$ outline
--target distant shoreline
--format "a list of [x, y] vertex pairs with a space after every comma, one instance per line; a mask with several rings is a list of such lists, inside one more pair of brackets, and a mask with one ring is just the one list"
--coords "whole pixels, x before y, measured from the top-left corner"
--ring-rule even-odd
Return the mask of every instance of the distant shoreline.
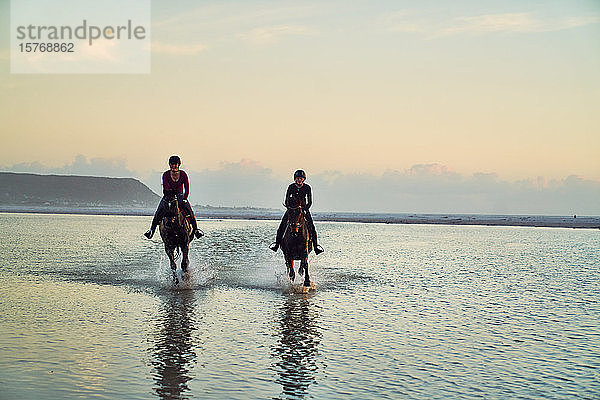
[[[344, 222], [367, 223], [404, 224], [463, 225], [548, 227], [588, 229], [600, 229], [600, 216], [553, 216], [531, 215], [490, 215], [468, 214], [425, 214], [413, 213], [395, 214], [373, 213], [314, 212], [313, 217], [316, 222]], [[36, 206], [0, 206], [0, 213], [62, 214], [101, 215], [130, 216], [150, 216], [154, 215], [154, 209], [144, 208], [123, 209], [114, 207], [58, 207]], [[207, 208], [196, 206], [196, 217], [200, 219], [230, 219], [253, 220], [279, 220], [284, 211], [267, 209], [221, 208]]]

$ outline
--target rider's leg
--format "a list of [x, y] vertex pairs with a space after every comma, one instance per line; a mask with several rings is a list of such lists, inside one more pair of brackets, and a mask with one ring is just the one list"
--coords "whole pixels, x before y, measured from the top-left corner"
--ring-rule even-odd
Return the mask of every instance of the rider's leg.
[[275, 243], [269, 246], [271, 250], [276, 251], [277, 251], [279, 247], [281, 244], [283, 236], [285, 231], [288, 218], [288, 213], [287, 210], [283, 216], [277, 231]]
[[276, 238], [276, 243], [281, 244], [286, 227], [288, 220], [288, 211], [286, 211], [283, 216], [277, 231]]
[[186, 201], [185, 203], [187, 206], [188, 211], [190, 216], [190, 220], [193, 228], [193, 233], [195, 237], [199, 239], [203, 236], [203, 233], [198, 229], [197, 222], [195, 215], [192, 209], [190, 204]]
[[162, 198], [156, 210], [152, 221], [151, 228], [144, 234], [148, 239], [152, 238], [156, 228], [162, 219], [164, 207], [164, 198]]
[[198, 230], [197, 223], [195, 216], [190, 204], [187, 200], [183, 201], [183, 196], [178, 194], [179, 195], [177, 195], [180, 207], [181, 207], [185, 214], [189, 216], [189, 219], [193, 229], [192, 234], [196, 236], [196, 238], [200, 238], [204, 235]]
[[310, 213], [311, 212], [307, 210], [305, 213], [305, 218], [308, 224], [313, 244], [313, 246], [314, 250], [317, 255], [324, 251], [321, 246], [318, 245], [318, 241], [316, 229]]

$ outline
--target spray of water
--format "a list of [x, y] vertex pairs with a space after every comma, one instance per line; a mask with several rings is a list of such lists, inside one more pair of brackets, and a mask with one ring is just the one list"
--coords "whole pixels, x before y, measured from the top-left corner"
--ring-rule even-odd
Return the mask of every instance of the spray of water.
[[166, 254], [162, 254], [155, 271], [155, 276], [161, 287], [172, 289], [195, 289], [209, 286], [216, 279], [216, 271], [210, 267], [209, 263], [205, 261], [190, 260], [190, 264], [185, 274], [181, 269], [179, 263], [176, 271], [176, 275], [178, 279], [178, 283], [174, 282], [169, 260]]

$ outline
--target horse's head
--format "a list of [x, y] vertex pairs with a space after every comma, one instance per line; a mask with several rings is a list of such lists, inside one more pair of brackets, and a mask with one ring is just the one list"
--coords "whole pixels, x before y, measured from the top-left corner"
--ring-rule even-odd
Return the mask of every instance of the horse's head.
[[297, 200], [292, 198], [288, 202], [287, 206], [288, 214], [288, 221], [290, 228], [292, 232], [298, 233], [303, 226], [305, 222], [304, 212], [300, 204]]
[[180, 218], [181, 220], [181, 215], [178, 201], [176, 192], [172, 190], [169, 190], [164, 193], [165, 205], [165, 217], [173, 223], [181, 223]]

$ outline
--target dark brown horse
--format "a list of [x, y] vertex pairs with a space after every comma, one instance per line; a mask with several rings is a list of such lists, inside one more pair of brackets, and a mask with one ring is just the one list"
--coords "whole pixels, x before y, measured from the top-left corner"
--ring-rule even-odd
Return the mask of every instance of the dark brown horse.
[[299, 275], [304, 274], [304, 287], [308, 289], [311, 285], [309, 275], [308, 255], [312, 249], [312, 242], [310, 238], [309, 231], [306, 221], [304, 211], [300, 205], [292, 205], [287, 207], [288, 220], [288, 224], [282, 240], [281, 248], [283, 252], [288, 274], [292, 283], [296, 276], [293, 266], [295, 260], [300, 260], [300, 266], [298, 270]]
[[186, 274], [189, 264], [189, 244], [192, 239], [192, 227], [188, 220], [180, 208], [176, 194], [174, 192], [165, 194], [165, 207], [164, 216], [159, 225], [160, 234], [165, 246], [165, 251], [170, 261], [170, 265], [173, 275], [173, 282], [178, 283], [179, 281], [176, 274], [177, 266], [175, 259], [175, 250], [179, 249], [182, 255], [181, 268], [183, 273]]

